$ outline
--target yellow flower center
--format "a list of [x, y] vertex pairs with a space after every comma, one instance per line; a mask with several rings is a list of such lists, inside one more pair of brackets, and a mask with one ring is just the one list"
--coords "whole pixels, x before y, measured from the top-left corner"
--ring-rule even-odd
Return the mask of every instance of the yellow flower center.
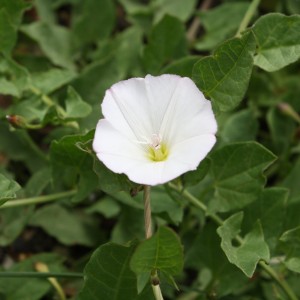
[[157, 162], [166, 160], [168, 156], [168, 150], [165, 144], [161, 144], [154, 147], [150, 145], [149, 149], [149, 153], [148, 153], [150, 160]]
[[146, 149], [148, 149], [146, 153], [148, 158], [152, 161], [157, 162], [166, 160], [168, 156], [169, 152], [168, 148], [167, 148], [166, 144], [162, 143], [162, 137], [158, 134], [152, 134], [150, 139], [146, 137], [143, 137], [144, 140], [140, 141], [137, 143], [147, 145]]

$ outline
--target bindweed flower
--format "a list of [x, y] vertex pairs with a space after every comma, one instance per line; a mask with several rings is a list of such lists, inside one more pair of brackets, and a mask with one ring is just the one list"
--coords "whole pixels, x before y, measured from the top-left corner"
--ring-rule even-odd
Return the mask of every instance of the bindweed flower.
[[215, 143], [216, 139], [217, 124], [210, 103], [199, 90], [191, 79], [180, 77], [176, 75], [163, 75], [155, 77], [148, 75], [144, 78], [134, 78], [116, 83], [111, 88], [107, 90], [102, 105], [102, 111], [104, 118], [98, 122], [93, 143], [93, 147], [99, 159], [111, 170], [116, 173], [124, 173], [135, 183], [150, 185], [163, 184], [190, 170], [195, 170], [211, 149]]

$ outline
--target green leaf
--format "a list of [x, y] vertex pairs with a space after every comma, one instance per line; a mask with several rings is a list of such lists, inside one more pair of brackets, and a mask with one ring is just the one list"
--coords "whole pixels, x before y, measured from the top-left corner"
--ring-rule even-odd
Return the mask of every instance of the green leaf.
[[184, 25], [176, 18], [167, 15], [156, 25], [155, 25], [150, 34], [149, 39], [149, 44], [145, 47], [143, 55], [143, 61], [147, 71], [152, 74], [157, 74], [162, 66], [166, 63], [173, 59], [177, 59], [182, 57], [187, 54], [187, 45], [185, 37], [185, 32]]
[[31, 7], [31, 4], [22, 0], [0, 0], [0, 7], [5, 9], [7, 12], [9, 16], [11, 24], [16, 28], [19, 27], [20, 24], [22, 20], [22, 16], [25, 10], [26, 10]]
[[82, 47], [89, 43], [97, 41], [105, 38], [109, 36], [113, 29], [115, 21], [115, 16], [116, 14], [114, 2], [110, 0], [86, 0], [84, 1], [78, 1], [74, 8], [74, 12], [72, 16], [72, 41], [75, 47], [75, 48]]
[[11, 244], [22, 232], [24, 228], [27, 224], [30, 217], [33, 211], [33, 207], [28, 207], [22, 208], [16, 207], [18, 208], [7, 208], [0, 211], [0, 218], [1, 222], [0, 231], [0, 246], [7, 246]]
[[245, 236], [241, 245], [236, 247], [232, 243], [236, 236], [239, 234], [243, 218], [243, 212], [240, 212], [233, 215], [226, 220], [224, 222], [217, 230], [217, 232], [221, 238], [221, 246], [227, 257], [230, 262], [234, 264], [238, 267], [244, 272], [247, 277], [252, 277], [256, 267], [257, 263], [261, 260], [268, 261], [270, 258], [269, 250], [268, 246], [265, 241], [262, 229], [260, 222], [255, 223], [253, 230], [251, 231]]
[[68, 245], [77, 245], [94, 246], [99, 243], [99, 235], [95, 235], [95, 233], [98, 229], [98, 223], [89, 216], [85, 216], [73, 210], [64, 208], [63, 206], [56, 204], [50, 204], [42, 207], [36, 210], [36, 211], [30, 219], [30, 224], [33, 226], [37, 226], [43, 228], [49, 235], [54, 237], [63, 244]]
[[[221, 297], [229, 294], [230, 295], [237, 289], [250, 281], [237, 267], [229, 262], [220, 246], [221, 241], [216, 231], [216, 225], [212, 223], [208, 222], [200, 229], [202, 230], [197, 229], [190, 232], [193, 239], [192, 244], [186, 246], [187, 252], [185, 256], [185, 267], [190, 268], [196, 271], [202, 270], [200, 277], [199, 279], [202, 279], [201, 286], [209, 291], [213, 285], [212, 290]], [[203, 280], [201, 274], [205, 272], [208, 273]], [[207, 277], [208, 277], [208, 281], [204, 282]]]
[[[158, 214], [165, 215], [165, 219], [169, 220], [170, 218], [170, 221], [177, 225], [182, 221], [184, 213], [183, 208], [183, 203], [179, 201], [176, 201], [172, 198], [170, 196], [166, 191], [166, 190], [160, 187], [154, 187], [151, 191], [151, 202], [152, 212]], [[141, 197], [142, 199], [142, 195], [140, 192], [140, 195], [136, 198], [140, 197], [140, 203], [143, 203]]]
[[129, 192], [133, 186], [133, 183], [130, 182], [126, 175], [122, 174], [117, 174], [108, 169], [106, 166], [95, 157], [94, 160], [93, 169], [95, 173], [96, 173], [98, 177], [99, 185], [98, 187], [105, 192], [109, 194], [111, 193], [115, 193], [121, 191], [125, 191]]
[[236, 142], [240, 142], [254, 140], [257, 134], [259, 127], [258, 121], [253, 112], [249, 109], [244, 109], [246, 110], [241, 110], [235, 113], [228, 118], [224, 126], [221, 130], [220, 136], [225, 143]]
[[120, 213], [121, 209], [120, 205], [113, 199], [110, 197], [107, 196], [99, 200], [95, 203], [86, 209], [86, 213], [90, 214], [94, 213], [98, 213], [102, 214], [106, 218], [110, 218], [115, 217]]
[[[122, 206], [122, 212], [118, 218], [118, 222], [113, 228], [111, 240], [117, 243], [124, 244], [131, 240], [135, 239], [139, 240], [143, 239], [145, 234], [144, 227], [144, 215], [142, 210], [127, 206]], [[134, 220], [134, 222], [131, 221]]]
[[[199, 13], [199, 17], [205, 29], [205, 34], [200, 40], [196, 42], [195, 47], [198, 50], [211, 50], [219, 44], [228, 38], [232, 37], [237, 30], [249, 6], [249, 2], [231, 2], [229, 3], [224, 3], [206, 11], [202, 11]], [[226, 18], [223, 17], [226, 16]]]
[[138, 275], [146, 273], [150, 274], [152, 270], [158, 270], [163, 273], [168, 277], [178, 275], [182, 272], [183, 264], [183, 249], [178, 236], [170, 229], [166, 227], [160, 227], [156, 233], [149, 239], [144, 241], [138, 246], [133, 255], [130, 262], [130, 266], [133, 271]]
[[300, 254], [299, 256], [300, 250], [300, 226], [293, 229], [284, 232], [280, 239], [284, 244], [285, 246], [285, 251], [287, 255], [285, 262], [285, 264], [289, 270], [299, 273], [300, 273]]
[[101, 299], [122, 300], [126, 300], [130, 299], [135, 300], [141, 299], [149, 300], [153, 300], [152, 291], [147, 290], [139, 296], [137, 294], [137, 280], [135, 274], [129, 269], [129, 262], [135, 248], [134, 244], [127, 246], [123, 246], [112, 243], [108, 243], [99, 247], [93, 254], [85, 268], [84, 272], [85, 276], [85, 283], [76, 300], [92, 300]]
[[291, 14], [299, 14], [300, 12], [300, 3], [298, 1], [292, 0], [288, 0], [286, 1], [287, 3], [287, 8]]
[[44, 167], [47, 162], [45, 155], [37, 145], [33, 141], [29, 134], [24, 130], [17, 130], [11, 131], [8, 126], [7, 122], [0, 121], [0, 137], [1, 135], [0, 151], [7, 157], [13, 160], [18, 161], [22, 161], [31, 172], [37, 171], [42, 167]]
[[206, 57], [199, 60], [195, 65], [193, 71], [193, 78], [200, 89], [207, 97], [211, 98], [214, 107], [222, 111], [229, 111], [238, 105], [242, 100], [248, 87], [253, 65], [253, 56], [255, 48], [255, 41], [251, 33], [247, 33], [241, 38], [236, 38], [226, 41], [218, 47], [212, 56]]
[[0, 78], [0, 93], [3, 95], [19, 96], [19, 92], [16, 86], [11, 82], [4, 78]]
[[285, 217], [283, 221], [284, 221], [284, 231], [289, 230], [294, 228], [300, 226], [300, 222], [299, 213], [298, 213], [300, 209], [300, 198], [298, 193], [297, 195], [293, 197], [289, 197], [285, 208]]
[[259, 196], [257, 200], [253, 202], [244, 209], [243, 231], [249, 231], [256, 222], [260, 220], [262, 227], [264, 235], [265, 240], [269, 246], [270, 250], [274, 251], [277, 245], [279, 237], [282, 232], [284, 219], [286, 214], [286, 204], [288, 196], [288, 190], [283, 188], [271, 187], [273, 188], [264, 189], [262, 193]]
[[23, 32], [37, 42], [44, 53], [54, 65], [60, 66], [69, 69], [73, 69], [74, 67], [71, 56], [70, 41], [70, 34], [69, 30], [64, 27], [53, 24], [41, 22], [35, 22], [29, 25], [24, 25], [20, 28]]
[[142, 68], [141, 63], [141, 55], [143, 44], [143, 32], [139, 28], [131, 27], [118, 34], [116, 38], [112, 44], [113, 50], [112, 48], [111, 53], [115, 54], [113, 56], [112, 62], [117, 70], [119, 75], [117, 77], [123, 78], [127, 78], [129, 76], [137, 76], [134, 74], [141, 72], [140, 69]]
[[0, 0], [0, 51], [4, 54], [9, 57], [11, 52], [15, 45], [17, 40], [17, 30], [21, 22], [22, 18], [23, 12], [32, 5], [21, 0], [16, 0], [12, 1], [8, 0]]
[[271, 136], [275, 153], [282, 154], [286, 154], [289, 149], [295, 134], [296, 125], [294, 121], [289, 117], [280, 112], [277, 107], [272, 107], [267, 114], [267, 122], [270, 129]]
[[182, 21], [184, 22], [187, 21], [194, 11], [197, 1], [195, 0], [184, 0], [186, 1], [178, 0], [155, 0], [153, 4], [155, 8], [155, 12], [154, 21], [156, 23], [162, 19], [165, 15], [170, 15], [176, 17]]
[[31, 81], [33, 86], [41, 91], [41, 92], [45, 94], [49, 94], [62, 87], [73, 80], [76, 76], [76, 73], [74, 71], [63, 69], [53, 68], [44, 72], [40, 72], [32, 73], [31, 76]]
[[16, 30], [11, 22], [10, 18], [6, 10], [7, 9], [2, 8], [0, 11], [0, 51], [7, 56], [11, 56], [10, 55], [11, 52], [14, 47], [17, 40], [17, 35]]
[[277, 13], [271, 13], [263, 16], [257, 20], [252, 30], [254, 34], [257, 45], [257, 53], [254, 59], [254, 63], [261, 68], [269, 72], [272, 72], [280, 69], [298, 60], [300, 56], [300, 15], [287, 16]]
[[82, 100], [82, 99], [78, 93], [71, 87], [69, 87], [68, 90], [68, 96], [66, 100], [66, 118], [76, 119], [77, 118], [83, 118], [87, 116], [91, 113], [92, 109], [90, 105]]
[[6, 57], [7, 58], [1, 58], [0, 56], [0, 67], [1, 73], [3, 72], [4, 73], [2, 78], [1, 79], [1, 92], [14, 96], [19, 97], [21, 96], [23, 91], [27, 89], [29, 84], [29, 74], [27, 70], [23, 67], [14, 61], [10, 58]]
[[[174, 224], [178, 224], [182, 221], [183, 215], [183, 203], [179, 199], [174, 200], [166, 191], [163, 187], [160, 186], [156, 187], [152, 187], [151, 192], [151, 206], [153, 214], [158, 214], [163, 217], [169, 221], [173, 222]], [[143, 193], [141, 192], [137, 194], [137, 195], [133, 197], [129, 194], [129, 190], [126, 192], [110, 192], [111, 196], [123, 203], [132, 207], [142, 210], [144, 209], [143, 198]]]
[[[91, 104], [97, 104], [100, 108], [100, 103], [101, 99], [103, 99], [106, 88], [107, 89], [113, 84], [118, 81], [123, 79], [123, 74], [119, 75], [119, 67], [114, 64], [112, 60], [104, 61], [100, 60], [92, 63], [85, 68], [83, 70], [76, 80], [71, 84], [79, 94], [84, 96], [85, 101]], [[94, 128], [96, 125], [95, 121]]]
[[153, 9], [152, 5], [148, 5], [136, 0], [119, 0], [124, 9], [130, 16], [135, 15], [140, 15], [145, 17], [152, 14], [153, 13]]
[[298, 158], [294, 163], [292, 168], [283, 181], [280, 185], [284, 187], [289, 189], [290, 193], [290, 198], [299, 196], [300, 190], [299, 180], [300, 176], [300, 158]]
[[35, 8], [39, 17], [39, 19], [45, 22], [50, 23], [55, 23], [56, 21], [55, 13], [54, 8], [53, 2], [55, 2], [56, 1], [42, 0], [35, 0]]
[[198, 61], [200, 57], [198, 56], [187, 56], [175, 61], [163, 68], [161, 72], [163, 74], [173, 74], [178, 75], [184, 77], [192, 77], [192, 72], [194, 64]]
[[227, 211], [244, 207], [247, 204], [255, 200], [260, 193], [266, 181], [262, 173], [276, 158], [272, 153], [261, 145], [255, 142], [244, 142], [242, 143], [236, 143], [228, 145], [216, 151], [210, 156], [212, 164], [211, 165], [211, 170], [214, 181], [215, 192], [214, 197], [209, 204], [209, 209], [215, 211]]
[[208, 172], [210, 168], [210, 160], [207, 158], [200, 163], [200, 164], [195, 171], [190, 171], [186, 173], [182, 176], [182, 180], [185, 186], [187, 186], [194, 185], [198, 183], [205, 177]]
[[24, 189], [25, 191], [25, 195], [28, 197], [32, 197], [41, 195], [45, 188], [52, 183], [51, 180], [51, 174], [50, 167], [45, 167], [34, 173], [28, 180]]
[[79, 135], [65, 136], [59, 141], [52, 141], [50, 149], [50, 159], [52, 166], [52, 175], [56, 186], [65, 185], [71, 188], [78, 183], [78, 193], [73, 197], [73, 201], [77, 202], [82, 200], [94, 190], [98, 187], [98, 179], [93, 170], [93, 158], [91, 154], [91, 146], [90, 144], [94, 135], [94, 131], [91, 131], [84, 135]]
[[16, 198], [16, 192], [21, 188], [19, 184], [13, 180], [9, 179], [8, 178], [1, 174], [0, 175], [0, 206], [8, 200]]
[[34, 97], [21, 101], [12, 107], [11, 111], [9, 112], [12, 114], [18, 115], [24, 118], [28, 122], [36, 121], [40, 124], [44, 119], [46, 115], [49, 110], [49, 106], [44, 103], [41, 99], [42, 98], [38, 97], [34, 96]]

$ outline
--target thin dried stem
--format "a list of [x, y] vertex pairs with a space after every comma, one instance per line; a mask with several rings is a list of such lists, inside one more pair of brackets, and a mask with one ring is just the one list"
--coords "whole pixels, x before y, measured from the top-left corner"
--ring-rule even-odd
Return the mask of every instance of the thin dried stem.
[[152, 235], [152, 230], [151, 213], [150, 194], [150, 186], [146, 185], [144, 187], [144, 213], [145, 231], [145, 235], [146, 239], [150, 238]]
[[[201, 22], [198, 16], [195, 16], [188, 30], [187, 34], [187, 38], [190, 43], [194, 42], [197, 36], [197, 34], [201, 26]], [[204, 0], [201, 4], [199, 8], [199, 11], [205, 11], [209, 9], [213, 2], [213, 0]]]
[[[146, 239], [149, 239], [152, 235], [152, 231], [151, 212], [151, 208], [150, 193], [151, 187], [145, 184], [144, 189], [144, 217], [145, 231], [145, 235]], [[155, 285], [153, 281], [151, 277], [151, 282], [153, 293], [155, 297], [156, 300], [164, 300], [161, 291], [159, 283], [155, 283]], [[157, 277], [157, 270], [153, 270], [154, 274], [155, 272], [155, 277]]]
[[159, 285], [152, 285], [152, 289], [156, 300], [163, 300], [163, 298], [160, 287]]

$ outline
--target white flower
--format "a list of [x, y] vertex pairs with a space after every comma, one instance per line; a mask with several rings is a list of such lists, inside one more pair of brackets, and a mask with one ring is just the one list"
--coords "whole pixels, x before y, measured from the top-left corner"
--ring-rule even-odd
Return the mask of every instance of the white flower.
[[111, 170], [116, 173], [124, 173], [134, 182], [141, 184], [152, 185], [163, 184], [190, 170], [195, 170], [216, 142], [215, 134], [217, 130], [217, 125], [210, 103], [198, 89], [191, 79], [172, 75], [163, 75], [156, 77], [148, 75], [144, 78], [134, 78], [116, 83], [111, 88], [107, 90], [102, 105], [102, 111], [104, 118], [98, 122], [93, 143], [93, 147], [99, 159]]

